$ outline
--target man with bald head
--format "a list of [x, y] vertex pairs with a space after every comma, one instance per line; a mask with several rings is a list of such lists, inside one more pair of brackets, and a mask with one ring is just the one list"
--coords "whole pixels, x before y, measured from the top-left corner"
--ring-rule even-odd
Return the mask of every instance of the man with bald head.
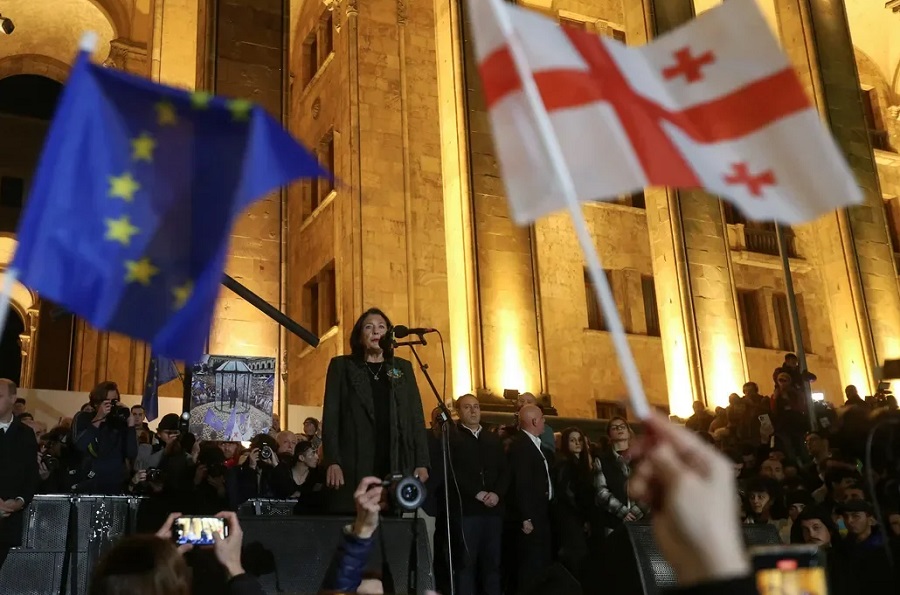
[[[541, 442], [541, 447], [543, 448], [545, 456], [551, 459], [555, 456], [556, 445], [553, 428], [545, 422], [543, 431], [540, 436]], [[517, 410], [516, 417], [516, 425], [518, 425], [518, 412], [525, 406], [529, 405], [534, 406], [538, 406], [537, 399], [531, 392], [525, 392], [520, 394], [517, 398], [516, 406]]]
[[552, 555], [549, 510], [553, 492], [548, 460], [541, 446], [541, 437], [545, 429], [544, 417], [540, 407], [527, 403], [518, 412], [519, 430], [509, 448], [509, 462], [513, 477], [510, 501], [517, 538], [516, 574], [517, 592], [522, 593], [528, 592], [551, 564]]
[[39, 482], [38, 465], [37, 459], [38, 453], [37, 441], [33, 431], [16, 418], [13, 412], [17, 388], [15, 383], [8, 379], [0, 378], [0, 567], [2, 567], [10, 548], [21, 544], [23, 516], [23, 510], [33, 498]]

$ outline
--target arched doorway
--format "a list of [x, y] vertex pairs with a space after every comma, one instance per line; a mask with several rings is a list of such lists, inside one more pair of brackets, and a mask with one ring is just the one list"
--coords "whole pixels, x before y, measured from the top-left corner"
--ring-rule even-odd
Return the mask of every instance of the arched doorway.
[[17, 384], [21, 384], [22, 356], [19, 337], [25, 330], [24, 322], [16, 310], [10, 306], [5, 328], [0, 336], [0, 378], [8, 378]]
[[[0, 233], [15, 234], [46, 134], [63, 87], [58, 81], [43, 76], [31, 74], [16, 74], [0, 79], [0, 147]], [[45, 300], [40, 300], [36, 314], [33, 308], [29, 313], [30, 323], [26, 325], [19, 314], [9, 317], [8, 328], [3, 333], [3, 371], [23, 386], [64, 390], [68, 388], [74, 320], [72, 316]], [[20, 378], [22, 367], [22, 353], [19, 347], [19, 334], [32, 329], [37, 314], [37, 332], [26, 345], [28, 357], [24, 378]], [[19, 304], [21, 309], [31, 308], [31, 304]], [[7, 264], [0, 259], [0, 271]]]

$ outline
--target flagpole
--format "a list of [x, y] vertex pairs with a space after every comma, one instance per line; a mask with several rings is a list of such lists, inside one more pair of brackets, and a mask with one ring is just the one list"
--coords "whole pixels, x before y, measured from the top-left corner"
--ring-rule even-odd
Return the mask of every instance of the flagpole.
[[536, 119], [540, 136], [568, 208], [576, 234], [587, 261], [587, 267], [620, 363], [623, 376], [635, 415], [640, 419], [649, 418], [650, 410], [639, 373], [609, 283], [585, 220], [576, 191], [574, 181], [563, 154], [562, 149], [524, 53], [510, 18], [503, 5], [503, 0], [488, 0], [495, 17], [508, 44], [515, 67], [523, 86], [524, 94]]
[[5, 272], [3, 285], [0, 289], [0, 337], [3, 334], [10, 306], [12, 289], [18, 277], [18, 271], [15, 269], [7, 269]]
[[811, 392], [810, 384], [802, 375], [808, 370], [796, 298], [790, 266], [788, 246], [782, 226], [775, 221], [776, 238], [782, 263], [784, 280], [795, 350], [799, 362], [807, 406], [810, 428], [811, 432], [817, 430], [817, 424]]

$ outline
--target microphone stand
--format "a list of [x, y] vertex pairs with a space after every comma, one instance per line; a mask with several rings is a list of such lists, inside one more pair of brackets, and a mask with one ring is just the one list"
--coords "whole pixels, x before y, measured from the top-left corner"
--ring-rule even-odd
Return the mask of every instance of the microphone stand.
[[423, 363], [415, 348], [416, 345], [428, 345], [423, 335], [419, 335], [418, 340], [401, 342], [393, 341], [393, 347], [405, 346], [409, 347], [433, 394], [441, 411], [441, 422], [442, 432], [441, 441], [443, 465], [445, 528], [447, 540], [446, 546], [449, 580], [449, 593], [444, 595], [455, 595], [455, 585], [452, 547], [452, 538], [450, 518], [449, 465], [450, 432], [451, 414], [444, 402], [428, 371], [428, 365]]

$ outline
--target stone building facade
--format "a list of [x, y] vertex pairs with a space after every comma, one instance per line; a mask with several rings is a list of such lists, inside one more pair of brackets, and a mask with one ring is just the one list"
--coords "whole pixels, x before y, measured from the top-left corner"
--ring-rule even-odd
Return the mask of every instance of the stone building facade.
[[[560, 415], [592, 418], [613, 413], [624, 394], [611, 341], [599, 314], [570, 223], [565, 215], [552, 216], [521, 229], [509, 217], [477, 72], [464, 2], [449, 0], [79, 0], [78, 26], [96, 28], [107, 45], [96, 59], [163, 82], [253, 99], [277, 116], [335, 172], [335, 182], [299, 183], [254, 205], [235, 227], [227, 272], [323, 338], [317, 350], [286, 333], [238, 297], [223, 289], [209, 343], [212, 353], [280, 357], [282, 405], [320, 406], [328, 359], [345, 351], [355, 317], [370, 306], [382, 307], [397, 323], [440, 328], [444, 345], [435, 337], [420, 353], [448, 397], [476, 391], [500, 396], [507, 390], [548, 393]], [[757, 0], [866, 192], [866, 204], [786, 231], [808, 365], [820, 378], [813, 389], [836, 403], [847, 383], [871, 393], [882, 360], [900, 356], [900, 308], [896, 256], [900, 248], [900, 83], [895, 75], [900, 61], [900, 14], [869, 0]], [[749, 378], [769, 391], [772, 370], [794, 346], [774, 229], [768, 224], [748, 221], [722, 201], [701, 192], [652, 188], [614, 201], [583, 206], [652, 404], [676, 414], [687, 413], [694, 398], [720, 405]], [[720, 0], [521, 0], [523, 4], [567, 23], [637, 46], [716, 5]], [[109, 377], [137, 392], [146, 369], [147, 347], [75, 321], [67, 388], [86, 389]], [[22, 73], [59, 78], [71, 61], [76, 31], [53, 36], [17, 26], [10, 55], [0, 54], [0, 80]], [[16, 312], [31, 319], [23, 336], [25, 382], [41, 386], [33, 367], [54, 347], [42, 347], [41, 299], [19, 287]], [[57, 18], [22, 0], [7, 0], [3, 15], [22, 20]], [[0, 231], [0, 265], [12, 248], [15, 235]]]

